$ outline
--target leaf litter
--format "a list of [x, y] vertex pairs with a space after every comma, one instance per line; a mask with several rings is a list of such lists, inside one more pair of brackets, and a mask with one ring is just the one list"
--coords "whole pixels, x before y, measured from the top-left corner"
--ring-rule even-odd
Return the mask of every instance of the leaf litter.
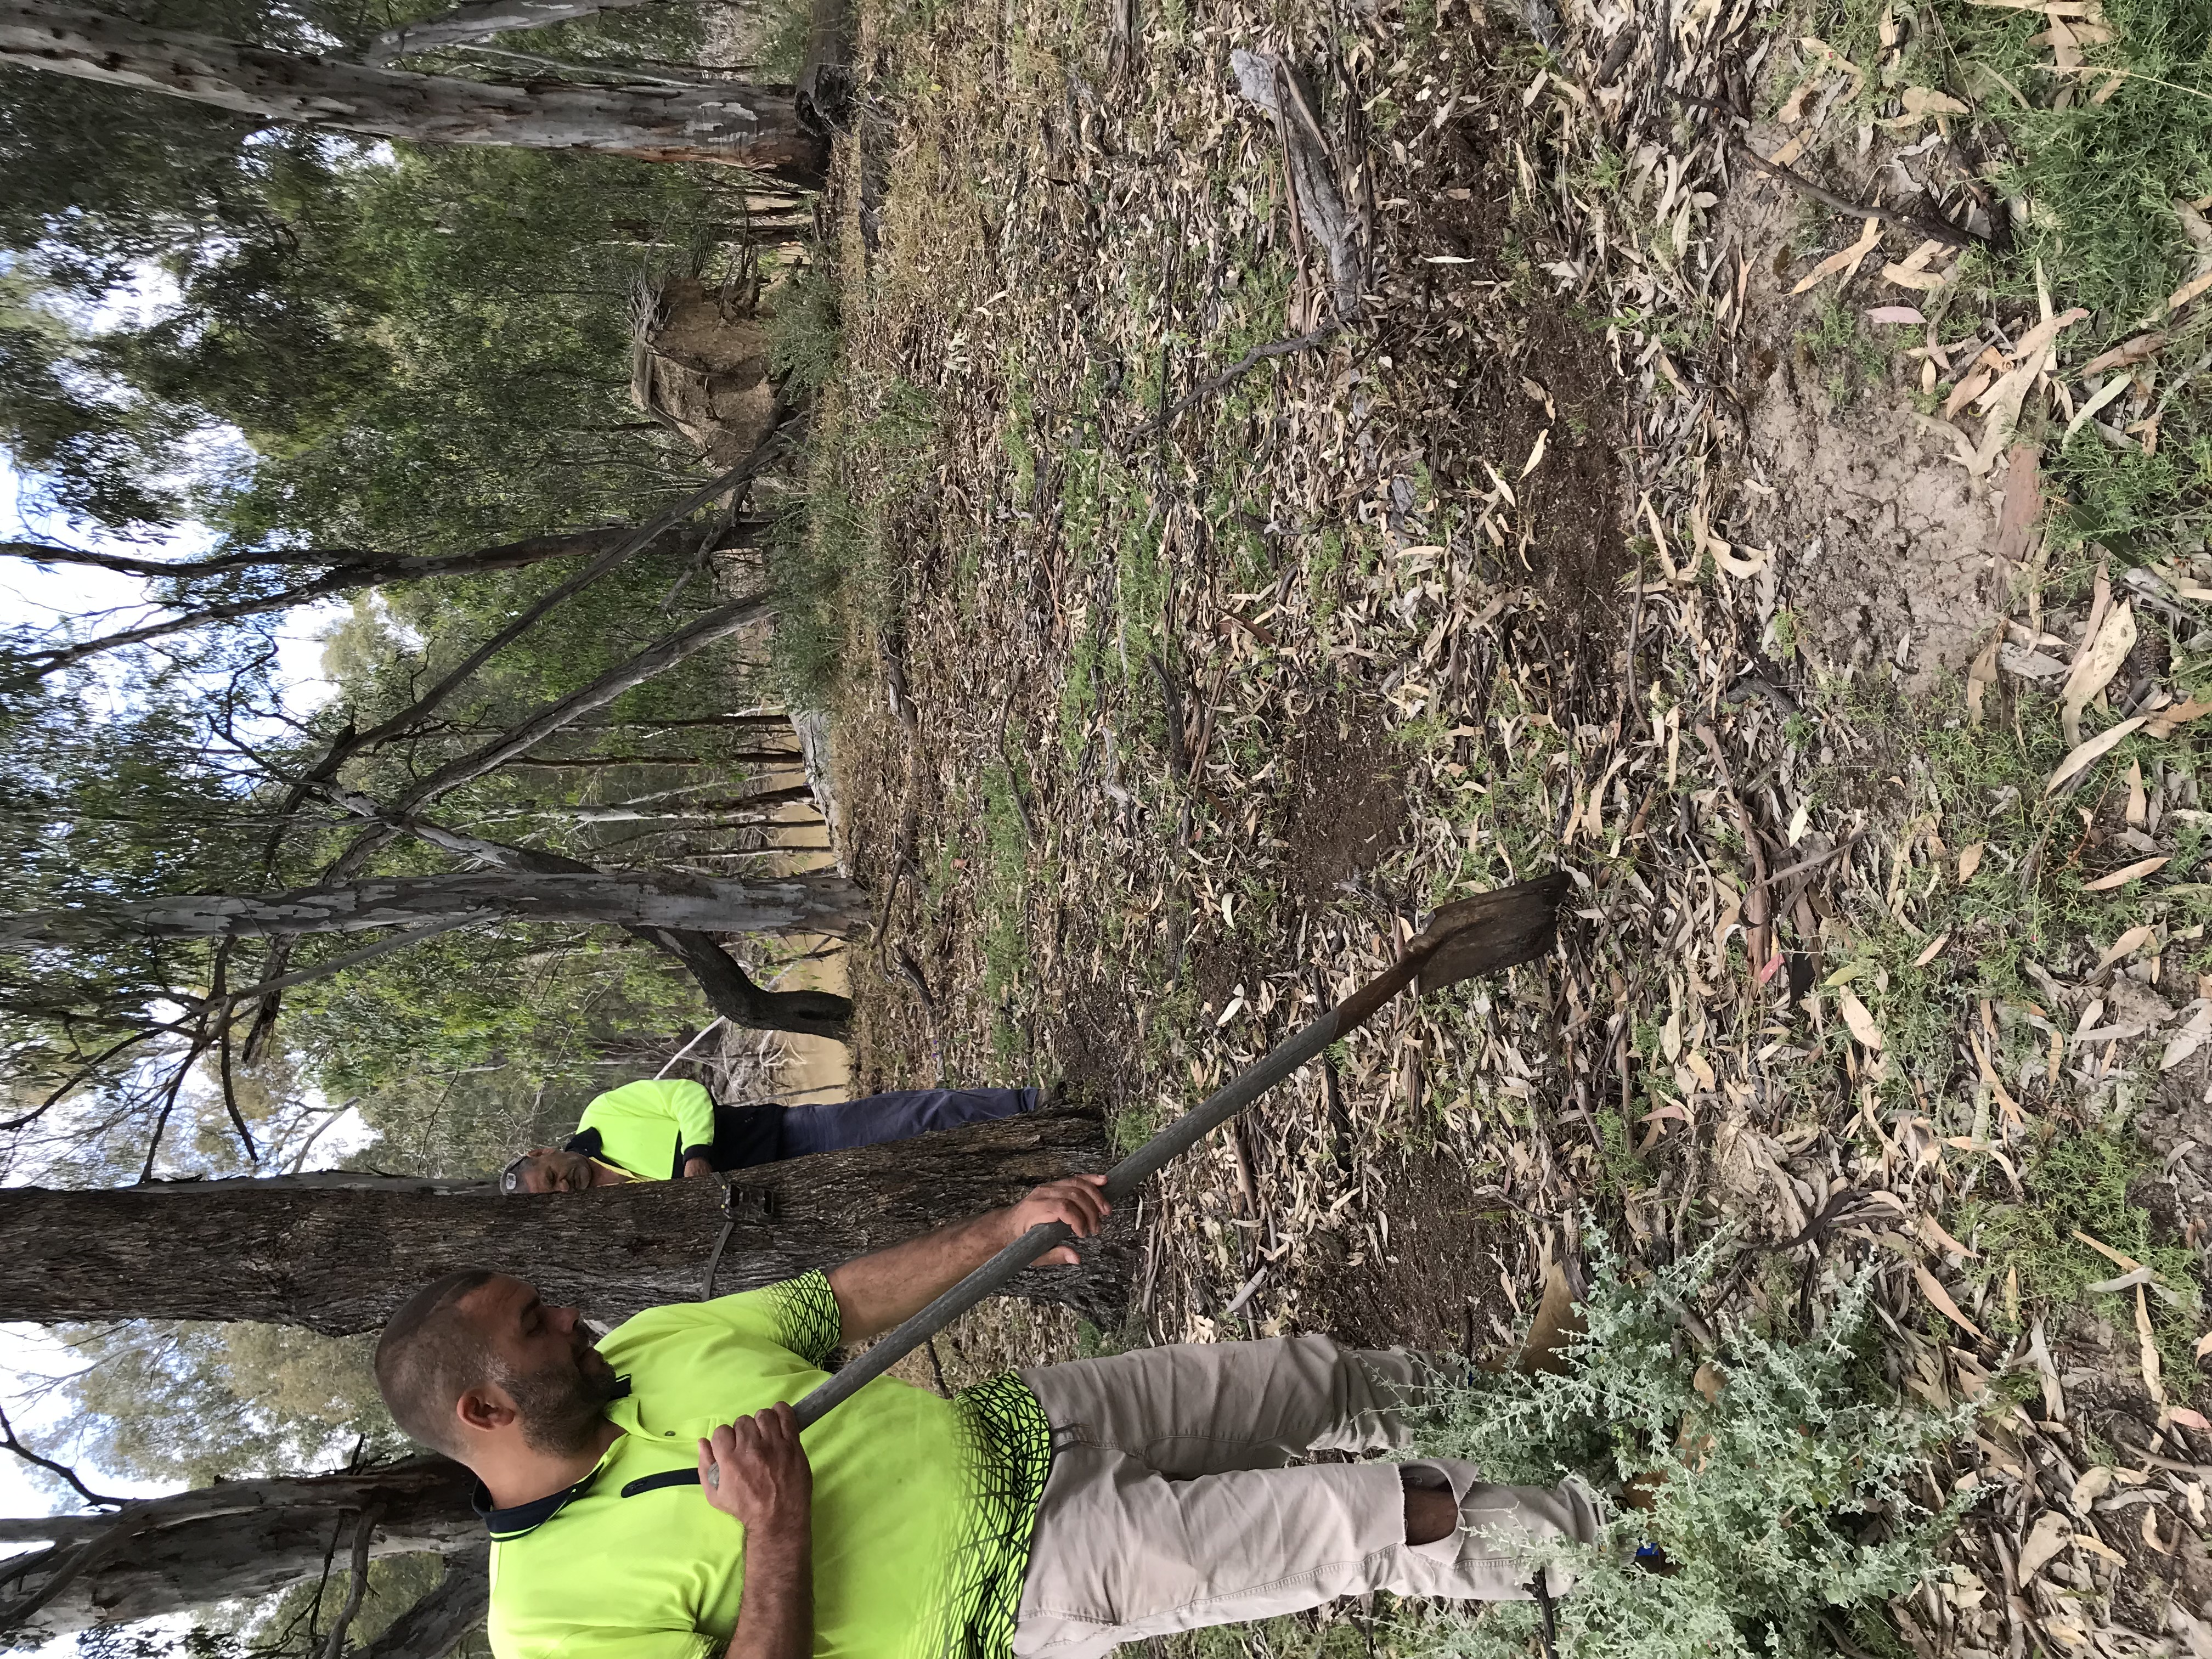
[[[1548, 964], [1389, 1013], [1176, 1167], [1136, 1207], [1146, 1248], [1130, 1333], [1079, 1333], [1060, 1315], [1009, 1306], [973, 1316], [948, 1345], [948, 1376], [1118, 1340], [1200, 1340], [1310, 1328], [1495, 1352], [1510, 1345], [1592, 1211], [1633, 1259], [1671, 1261], [1718, 1224], [1744, 1230], [1738, 1304], [1781, 1316], [1827, 1272], [1872, 1266], [1891, 1378], [1928, 1401], [1985, 1408], [1936, 1478], [1978, 1494], [1952, 1544], [1952, 1574], [1890, 1609], [1916, 1656], [2166, 1652], [2209, 1640], [2203, 1377], [2166, 1363], [2157, 1299], [2038, 1309], [1989, 1227], [2045, 1146], [2136, 1109], [2202, 1279], [2212, 985], [2180, 1008], [2201, 909], [2172, 863], [2208, 821], [2174, 746], [2206, 707], [2141, 660], [2142, 609], [2197, 629], [2212, 560], [2183, 557], [2115, 606], [2048, 612], [2021, 412], [2087, 379], [2157, 360], [2156, 333], [2068, 369], [2069, 312], [1917, 323], [1942, 417], [1838, 406], [1791, 358], [1779, 185], [1734, 166], [1728, 129], [1686, 104], [1735, 81], [1771, 88], [1785, 138], [1753, 144], [1793, 165], [1869, 73], [1815, 40], [1775, 52], [1763, 3], [1575, 6], [1538, 70], [1510, 26], [1477, 9], [1376, 6], [1133, 10], [1127, 36], [1089, 37], [1056, 8], [863, 15], [863, 85], [930, 89], [842, 141], [834, 220], [848, 282], [848, 392], [857, 424], [926, 404], [927, 435], [891, 467], [880, 437], [855, 445], [851, 481], [871, 507], [888, 598], [855, 623], [836, 728], [855, 868], [933, 984], [934, 1018], [904, 980], [859, 984], [861, 1076], [899, 1084], [936, 1045], [956, 1080], [1056, 1075], [1133, 1136], [1186, 1106], [1385, 962], [1435, 902], [1560, 866], [1576, 872], [1574, 917]], [[2040, 707], [2051, 758], [1994, 816], [1967, 810], [1850, 711], [1854, 684], [1924, 695], [1966, 670], [1990, 741]], [[1857, 218], [1814, 264], [1824, 284], [1950, 292], [1943, 241]], [[1189, 397], [1260, 346], [1304, 340], [1334, 307], [1343, 274], [1294, 201], [1298, 174], [1331, 182], [1364, 264], [1359, 322]], [[1232, 51], [1301, 67], [1316, 120], [1289, 174], [1283, 125], [1237, 93]], [[1972, 895], [2022, 881], [2093, 894], [2125, 926], [2009, 927]], [[1900, 100], [1899, 139], [1961, 115], [1936, 95]], [[1978, 963], [2011, 951], [2033, 992], [1983, 989]], [[2033, 849], [1983, 831], [2006, 811], [2039, 814]], [[880, 664], [896, 657], [917, 724], [887, 711]], [[2057, 742], [2056, 678], [2084, 738]], [[2049, 23], [2096, 27], [2091, 8], [2057, 0]]]

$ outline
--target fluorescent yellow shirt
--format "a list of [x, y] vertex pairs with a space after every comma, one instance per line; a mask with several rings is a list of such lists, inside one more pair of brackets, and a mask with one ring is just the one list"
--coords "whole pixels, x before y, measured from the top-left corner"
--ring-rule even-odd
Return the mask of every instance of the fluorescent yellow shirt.
[[[718, 1659], [734, 1629], [742, 1593], [743, 1528], [708, 1504], [696, 1479], [697, 1441], [714, 1426], [810, 1392], [839, 1338], [840, 1319], [827, 1279], [818, 1273], [759, 1291], [649, 1310], [623, 1323], [599, 1346], [631, 1388], [606, 1413], [623, 1431], [592, 1475], [565, 1493], [486, 1516], [494, 1536], [488, 1632], [497, 1659]], [[886, 1376], [872, 1382], [805, 1435], [812, 1471], [815, 1659], [1007, 1659], [1038, 1498], [1049, 1463], [1049, 1429], [1033, 1394], [1012, 1376], [946, 1400]]]
[[633, 1083], [597, 1096], [585, 1109], [568, 1147], [612, 1165], [639, 1179], [660, 1180], [679, 1176], [686, 1156], [708, 1157], [716, 1140], [714, 1101], [702, 1085], [689, 1079], [650, 1079]]

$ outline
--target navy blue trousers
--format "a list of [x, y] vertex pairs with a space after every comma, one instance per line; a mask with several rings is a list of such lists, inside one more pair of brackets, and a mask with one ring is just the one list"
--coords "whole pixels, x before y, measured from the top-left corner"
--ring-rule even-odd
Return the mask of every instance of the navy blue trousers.
[[1036, 1109], [1041, 1093], [1036, 1088], [910, 1091], [879, 1093], [849, 1101], [790, 1106], [781, 1113], [780, 1156], [785, 1158], [884, 1143], [980, 1121], [1000, 1119]]

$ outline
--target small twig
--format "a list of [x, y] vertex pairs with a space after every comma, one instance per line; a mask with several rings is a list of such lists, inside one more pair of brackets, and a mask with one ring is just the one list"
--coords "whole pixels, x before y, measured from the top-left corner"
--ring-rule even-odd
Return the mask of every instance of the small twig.
[[1863, 836], [1863, 831], [1854, 830], [1835, 847], [1827, 851], [1810, 857], [1771, 875], [1767, 879], [1771, 887], [1784, 880], [1813, 871], [1849, 851]]
[[1164, 702], [1165, 740], [1173, 775], [1186, 776], [1191, 769], [1184, 725], [1186, 717], [1182, 695], [1160, 653], [1150, 653], [1146, 659], [1161, 689]]
[[1955, 247], [1967, 247], [1976, 241], [1988, 240], [1948, 222], [1853, 202], [1816, 184], [1788, 167], [1765, 159], [1740, 138], [1731, 140], [1731, 149], [1758, 168], [1838, 212], [1873, 220], [1908, 229]]
[[190, 1048], [179, 1061], [166, 1088], [164, 1100], [151, 1135], [137, 1184], [143, 1185], [150, 1182], [160, 1147], [169, 1120], [192, 1064], [205, 1049], [206, 1041], [204, 1034], [195, 1037]]
[[1291, 143], [1283, 113], [1284, 88], [1290, 78], [1279, 58], [1274, 58], [1270, 64], [1277, 100], [1271, 112], [1282, 151], [1282, 174], [1285, 185], [1290, 228], [1296, 258], [1302, 263], [1307, 252], [1301, 219], [1301, 207], [1295, 182]]
[[[226, 1112], [246, 1149], [250, 1163], [258, 1166], [260, 1155], [238, 1103], [234, 1077], [231, 1013], [227, 1008], [217, 1020], [218, 1071]], [[222, 997], [228, 974], [228, 960], [234, 941], [225, 939], [216, 951], [213, 981], [210, 988], [218, 1000]]]
[[1279, 340], [1257, 347], [1225, 370], [1197, 384], [1160, 416], [1153, 430], [1163, 430], [1193, 404], [1219, 392], [1263, 362], [1310, 349], [1329, 340], [1344, 327], [1340, 320], [1331, 317], [1306, 334]]
[[346, 1634], [362, 1605], [367, 1588], [367, 1576], [374, 1526], [381, 1513], [381, 1505], [372, 1504], [357, 1513], [349, 1568], [349, 1578], [347, 1598], [329, 1633], [321, 1659], [343, 1659]]

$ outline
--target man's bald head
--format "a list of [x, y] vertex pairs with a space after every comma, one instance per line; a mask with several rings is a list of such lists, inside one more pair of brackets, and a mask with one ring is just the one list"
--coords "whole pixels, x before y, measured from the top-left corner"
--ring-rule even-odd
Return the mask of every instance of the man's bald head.
[[487, 1269], [465, 1269], [441, 1277], [416, 1293], [387, 1322], [374, 1353], [374, 1370], [380, 1392], [398, 1425], [412, 1438], [457, 1459], [465, 1455], [454, 1407], [464, 1394], [494, 1381], [497, 1360], [488, 1335], [461, 1304], [497, 1275]]

